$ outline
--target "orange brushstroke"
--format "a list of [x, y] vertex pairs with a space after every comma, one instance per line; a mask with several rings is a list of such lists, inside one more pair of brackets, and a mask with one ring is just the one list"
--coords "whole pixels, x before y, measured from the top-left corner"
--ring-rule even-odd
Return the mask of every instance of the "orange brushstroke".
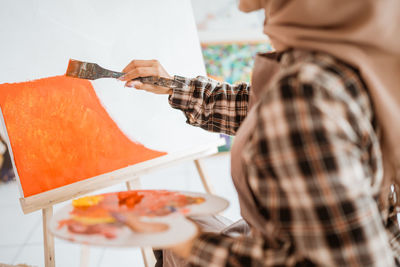
[[57, 76], [28, 82], [0, 85], [0, 104], [8, 131], [17, 170], [25, 197], [30, 196], [89, 178], [161, 156], [167, 153], [152, 150], [132, 141], [121, 131], [102, 106], [90, 82], [86, 80], [72, 78], [64, 76]]

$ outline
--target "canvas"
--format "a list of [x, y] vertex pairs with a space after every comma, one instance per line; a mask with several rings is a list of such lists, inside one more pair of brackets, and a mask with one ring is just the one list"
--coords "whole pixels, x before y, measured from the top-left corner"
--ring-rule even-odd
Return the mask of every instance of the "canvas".
[[[191, 77], [205, 74], [199, 43], [189, 2], [163, 1], [117, 1], [110, 6], [107, 1], [85, 2], [74, 0], [70, 1], [43, 1], [33, 4], [29, 1], [5, 1], [0, 4], [0, 21], [7, 26], [1, 33], [0, 56], [3, 62], [0, 67], [1, 106], [5, 122], [3, 135], [8, 134], [10, 146], [21, 187], [21, 197], [27, 198], [103, 175], [103, 183], [117, 177], [114, 171], [124, 169], [125, 180], [138, 174], [138, 168], [144, 165], [148, 169], [189, 154], [198, 147], [218, 142], [219, 136], [185, 124], [185, 115], [169, 106], [167, 96], [158, 96], [123, 86], [123, 82], [112, 79], [89, 81], [70, 80], [63, 77], [70, 58], [98, 63], [108, 69], [121, 70], [133, 59], [158, 59], [170, 73]], [[78, 187], [93, 190], [95, 186], [88, 188], [81, 182]], [[58, 190], [50, 198], [62, 195]], [[138, 163], [151, 162], [145, 165]]]
[[129, 139], [118, 127], [101, 104], [90, 81], [62, 76], [56, 76], [27, 82], [0, 85], [0, 105], [7, 132], [12, 149], [13, 157], [24, 197], [27, 197], [106, 173], [160, 156], [167, 153], [149, 149], [140, 144]]

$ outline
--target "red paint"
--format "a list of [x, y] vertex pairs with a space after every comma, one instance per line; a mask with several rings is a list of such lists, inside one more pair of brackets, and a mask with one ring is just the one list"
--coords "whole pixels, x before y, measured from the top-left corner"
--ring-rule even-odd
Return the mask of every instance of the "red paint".
[[145, 195], [140, 195], [135, 191], [124, 191], [118, 193], [119, 206], [124, 205], [125, 205], [129, 208], [134, 208], [134, 206], [140, 202], [144, 196]]
[[15, 161], [25, 198], [34, 195], [70, 184], [164, 155], [167, 153], [149, 149], [138, 143], [132, 141], [121, 131], [102, 106], [90, 82], [86, 80], [72, 78], [64, 76], [57, 76], [28, 82], [0, 85], [0, 103], [11, 143]]

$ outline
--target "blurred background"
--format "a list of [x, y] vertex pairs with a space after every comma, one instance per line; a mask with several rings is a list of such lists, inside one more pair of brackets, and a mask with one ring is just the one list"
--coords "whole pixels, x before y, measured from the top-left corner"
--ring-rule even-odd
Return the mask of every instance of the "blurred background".
[[[237, 0], [192, 0], [193, 10], [207, 74], [210, 78], [232, 84], [239, 82], [250, 82], [251, 78], [251, 72], [253, 65], [253, 59], [256, 53], [261, 52], [266, 52], [272, 49], [267, 37], [262, 32], [264, 20], [264, 11], [257, 11], [247, 14], [240, 11], [237, 7]], [[233, 141], [233, 137], [221, 135], [226, 141], [226, 145], [219, 148], [220, 152], [229, 151]]]

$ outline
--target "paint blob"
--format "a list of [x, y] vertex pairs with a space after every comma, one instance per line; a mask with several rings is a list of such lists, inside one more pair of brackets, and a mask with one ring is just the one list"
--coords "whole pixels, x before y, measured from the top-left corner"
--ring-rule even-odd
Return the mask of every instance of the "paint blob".
[[129, 139], [118, 127], [101, 104], [90, 81], [63, 76], [56, 76], [27, 82], [0, 85], [0, 103], [13, 153], [14, 160], [23, 192], [25, 198], [34, 195], [106, 173], [158, 157], [167, 153], [149, 149], [142, 145]]

